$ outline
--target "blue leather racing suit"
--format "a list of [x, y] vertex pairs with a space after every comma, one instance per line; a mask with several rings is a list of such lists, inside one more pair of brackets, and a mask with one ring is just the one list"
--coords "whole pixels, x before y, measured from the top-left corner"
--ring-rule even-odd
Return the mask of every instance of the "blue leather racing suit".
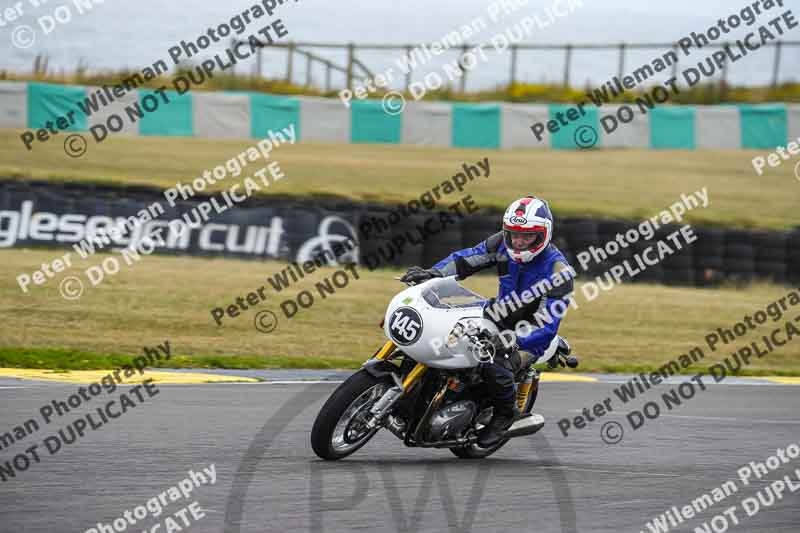
[[[495, 267], [499, 278], [499, 288], [496, 300], [487, 302], [487, 316], [496, 322], [500, 328], [514, 330], [521, 320], [526, 320], [534, 326], [528, 334], [522, 327], [516, 331], [527, 333], [516, 337], [519, 348], [532, 354], [535, 360], [542, 356], [555, 340], [572, 288], [573, 270], [562, 253], [551, 243], [528, 263], [518, 263], [510, 259], [501, 231], [476, 246], [455, 252], [432, 266], [444, 276], [457, 275], [460, 280], [488, 268]], [[494, 363], [487, 368], [488, 377], [496, 383], [490, 387], [496, 410], [513, 407], [515, 362], [519, 364], [519, 353], [503, 358], [496, 358]], [[536, 320], [536, 316], [547, 318]]]

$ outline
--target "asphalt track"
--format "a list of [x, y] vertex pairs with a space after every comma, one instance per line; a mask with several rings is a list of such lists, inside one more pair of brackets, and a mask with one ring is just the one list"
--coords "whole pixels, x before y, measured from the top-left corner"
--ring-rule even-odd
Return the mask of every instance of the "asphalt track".
[[[614, 383], [543, 383], [536, 411], [543, 414], [549, 422], [537, 436], [515, 439], [488, 461], [459, 461], [446, 450], [407, 449], [393, 435], [381, 433], [352, 457], [335, 463], [320, 462], [310, 449], [309, 433], [314, 417], [335, 384], [242, 384], [160, 385], [158, 395], [51, 456], [42, 451], [41, 461], [0, 485], [0, 532], [82, 533], [100, 522], [109, 523], [186, 477], [188, 470], [216, 465], [217, 482], [196, 488], [189, 499], [169, 504], [160, 518], [147, 517], [125, 531], [143, 532], [191, 501], [198, 501], [206, 516], [177, 531], [205, 532], [322, 531], [479, 531], [596, 532], [649, 531], [645, 524], [674, 506], [680, 508], [728, 480], [734, 480], [740, 491], [670, 531], [690, 531], [799, 467], [800, 457], [744, 488], [736, 470], [751, 461], [761, 461], [800, 439], [799, 389], [784, 385], [716, 385], [633, 432], [624, 415], [667, 390], [664, 385], [623, 406], [613, 394]], [[0, 380], [0, 432], [38, 415], [40, 406], [75, 392], [76, 385]], [[735, 512], [741, 523], [728, 531], [786, 533], [800, 531], [800, 489], [748, 519], [741, 507]], [[612, 396], [615, 411], [564, 438], [556, 421]], [[90, 403], [0, 452], [2, 464], [92, 407]], [[619, 421], [626, 432], [618, 444], [606, 444], [600, 437], [602, 423]]]

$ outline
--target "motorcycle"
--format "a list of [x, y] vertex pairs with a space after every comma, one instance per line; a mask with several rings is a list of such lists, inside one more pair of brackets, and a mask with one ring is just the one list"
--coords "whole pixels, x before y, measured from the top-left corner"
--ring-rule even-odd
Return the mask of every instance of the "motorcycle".
[[[386, 428], [409, 447], [446, 448], [459, 458], [471, 459], [488, 457], [501, 448], [512, 438], [535, 434], [545, 425], [544, 417], [532, 412], [539, 390], [540, 373], [533, 366], [537, 358], [521, 351], [522, 363], [515, 377], [517, 419], [499, 442], [488, 448], [479, 447], [477, 433], [491, 420], [492, 412], [487, 386], [480, 369], [481, 364], [491, 361], [495, 354], [499, 328], [482, 313], [486, 299], [462, 286], [452, 277], [432, 279], [401, 291], [389, 303], [381, 326], [389, 340], [363, 366], [336, 389], [321, 408], [310, 433], [313, 451], [322, 459], [337, 460], [348, 456], [362, 447], [382, 428]], [[577, 367], [578, 361], [565, 341], [559, 337], [557, 347], [547, 361], [549, 367], [562, 366]]]

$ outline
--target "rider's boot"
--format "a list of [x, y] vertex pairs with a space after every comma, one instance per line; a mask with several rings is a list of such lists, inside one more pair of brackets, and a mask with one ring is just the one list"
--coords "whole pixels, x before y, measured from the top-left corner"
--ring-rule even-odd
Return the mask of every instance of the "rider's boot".
[[493, 416], [491, 420], [478, 434], [478, 445], [483, 448], [488, 448], [496, 444], [501, 440], [503, 435], [513, 423], [516, 417], [515, 405], [513, 401], [508, 404], [501, 406], [494, 405]]

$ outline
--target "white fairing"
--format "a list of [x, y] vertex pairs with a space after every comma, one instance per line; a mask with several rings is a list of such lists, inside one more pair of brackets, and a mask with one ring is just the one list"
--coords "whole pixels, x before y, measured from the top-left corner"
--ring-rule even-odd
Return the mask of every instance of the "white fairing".
[[384, 322], [384, 333], [404, 352], [418, 362], [434, 368], [458, 369], [477, 366], [478, 360], [472, 343], [465, 337], [461, 337], [455, 342], [448, 343], [448, 337], [459, 321], [471, 320], [473, 324], [494, 333], [499, 332], [493, 322], [484, 318], [482, 310], [484, 298], [463, 287], [452, 277], [435, 278], [416, 286], [410, 287], [396, 295], [391, 301], [387, 309]]

